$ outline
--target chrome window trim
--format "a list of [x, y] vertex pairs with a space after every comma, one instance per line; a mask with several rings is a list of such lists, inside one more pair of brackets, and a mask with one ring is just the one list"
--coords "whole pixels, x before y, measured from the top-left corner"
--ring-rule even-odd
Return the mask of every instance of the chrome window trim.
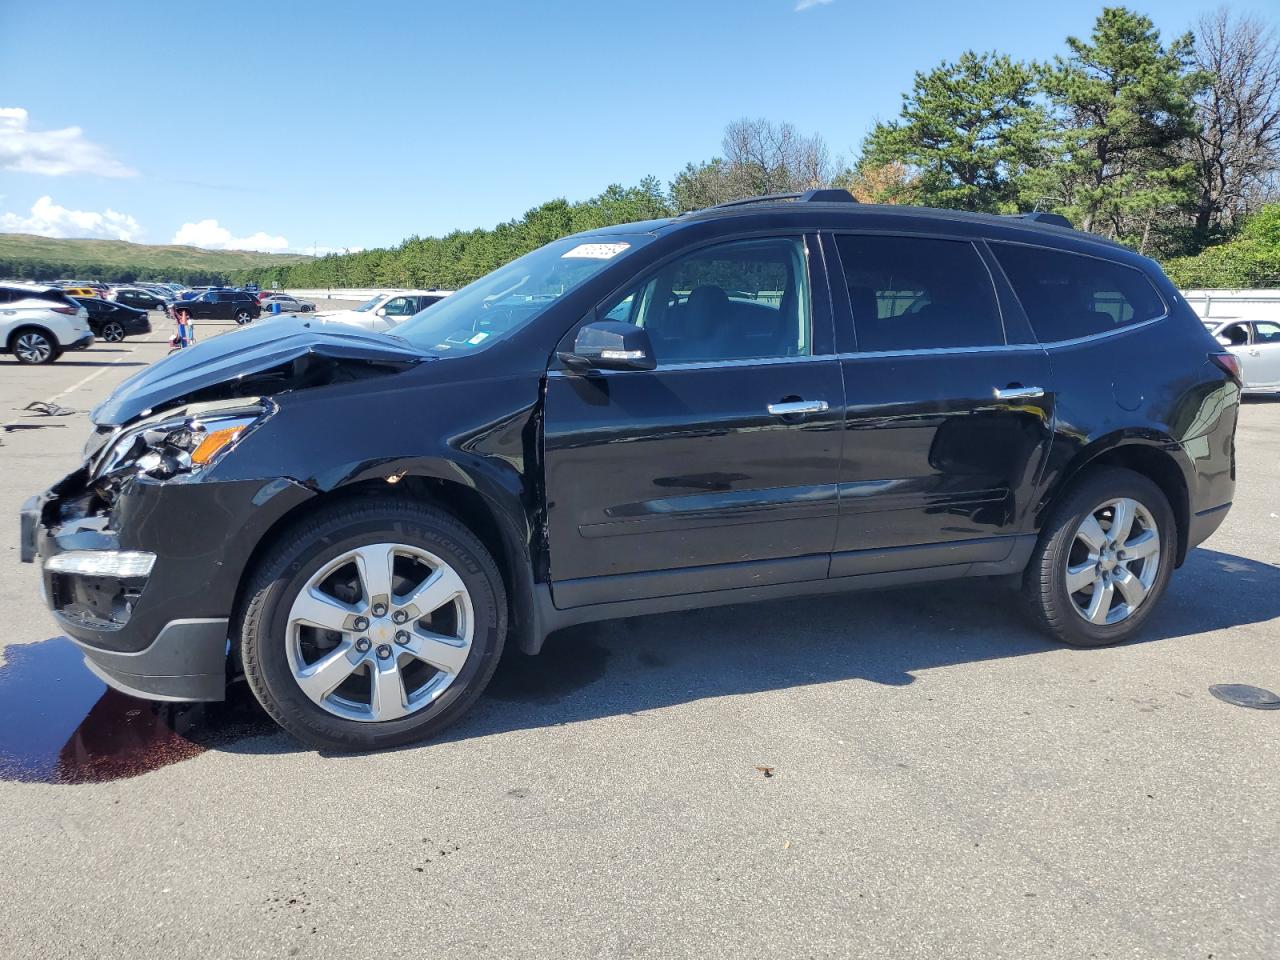
[[1147, 320], [1086, 336], [1065, 340], [1047, 342], [1042, 345], [1047, 349], [1071, 346], [1098, 341], [1145, 328], [1159, 323], [1169, 318], [1169, 313], [1167, 312]]
[[[1038, 350], [1049, 350], [1094, 342], [1129, 333], [1157, 324], [1168, 318], [1168, 313], [1158, 317], [1112, 330], [1073, 339], [1043, 343], [1032, 343], [971, 347], [949, 347], [892, 351], [846, 352], [831, 354], [710, 361], [698, 361], [675, 364], [659, 364], [654, 371], [597, 370], [585, 375], [641, 374], [662, 371], [678, 371], [712, 369], [728, 367], [756, 366], [836, 360], [841, 361], [868, 359], [891, 359], [901, 357], [1017, 353]], [[576, 377], [584, 374], [561, 370], [548, 370], [548, 377]]]

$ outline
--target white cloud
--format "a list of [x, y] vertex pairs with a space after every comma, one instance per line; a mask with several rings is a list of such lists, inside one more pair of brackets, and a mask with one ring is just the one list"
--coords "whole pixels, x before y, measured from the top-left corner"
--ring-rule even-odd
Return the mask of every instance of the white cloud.
[[41, 196], [32, 207], [28, 218], [14, 213], [0, 213], [0, 232], [19, 232], [51, 237], [90, 237], [136, 241], [142, 233], [142, 227], [134, 217], [108, 208], [101, 212], [68, 209], [55, 203], [50, 196]]
[[190, 245], [209, 249], [248, 250], [266, 252], [285, 252], [290, 247], [287, 240], [284, 236], [272, 235], [260, 231], [245, 237], [234, 237], [231, 231], [219, 225], [217, 219], [207, 219], [197, 222], [184, 223], [171, 239], [171, 244]]
[[0, 169], [51, 176], [86, 174], [118, 178], [135, 176], [136, 172], [109, 155], [104, 148], [85, 139], [81, 128], [74, 126], [56, 130], [35, 131], [28, 129], [29, 111], [19, 107], [0, 107]]
[[818, 6], [830, 4], [834, 0], [797, 0], [795, 8], [795, 12], [802, 12], [814, 8]]

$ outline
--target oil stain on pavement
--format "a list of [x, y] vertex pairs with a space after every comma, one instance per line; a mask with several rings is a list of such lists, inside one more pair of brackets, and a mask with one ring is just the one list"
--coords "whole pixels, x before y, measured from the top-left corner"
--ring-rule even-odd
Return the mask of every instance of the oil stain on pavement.
[[132, 698], [109, 688], [85, 667], [79, 649], [67, 638], [59, 637], [32, 644], [8, 646], [0, 673], [0, 779], [65, 784], [103, 782], [136, 776], [248, 737], [277, 733], [277, 729], [241, 683], [230, 685], [227, 702], [166, 704]]

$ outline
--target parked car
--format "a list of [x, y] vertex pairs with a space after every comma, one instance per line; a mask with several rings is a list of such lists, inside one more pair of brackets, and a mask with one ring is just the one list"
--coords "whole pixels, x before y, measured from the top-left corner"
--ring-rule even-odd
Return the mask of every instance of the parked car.
[[233, 319], [238, 324], [242, 325], [250, 323], [261, 315], [262, 309], [256, 298], [249, 292], [217, 289], [205, 291], [192, 299], [176, 301], [170, 309], [175, 319]]
[[61, 288], [61, 292], [70, 297], [99, 297], [100, 294], [97, 288], [88, 286], [76, 285]]
[[92, 345], [94, 335], [89, 326], [87, 310], [58, 287], [13, 284], [0, 286], [0, 346], [23, 364], [37, 364], [53, 362], [66, 350], [80, 350]]
[[287, 294], [275, 293], [259, 300], [263, 311], [271, 311], [272, 304], [279, 303], [281, 312], [291, 312], [306, 313], [315, 311], [317, 305], [313, 302], [302, 300]]
[[89, 325], [95, 336], [108, 342], [121, 342], [128, 336], [146, 335], [152, 331], [147, 311], [116, 302], [86, 297], [73, 298], [87, 310]]
[[327, 321], [339, 322], [379, 332], [389, 330], [430, 306], [439, 302], [453, 292], [443, 290], [411, 290], [389, 292], [378, 294], [352, 310], [320, 312], [316, 316]]
[[1249, 394], [1264, 394], [1280, 392], [1280, 321], [1206, 321], [1214, 337], [1238, 358], [1242, 369], [1243, 391]]
[[974, 576], [1007, 578], [1043, 631], [1070, 645], [1094, 647], [1130, 639], [1155, 611], [1176, 566], [1221, 524], [1232, 502], [1240, 371], [1152, 260], [1039, 215], [1017, 218], [858, 204], [844, 191], [816, 191], [569, 236], [510, 262], [383, 336], [295, 317], [201, 342], [134, 375], [95, 410], [84, 466], [23, 507], [22, 558], [43, 557], [43, 592], [58, 622], [108, 684], [143, 697], [216, 700], [224, 696], [228, 661], [278, 723], [306, 742], [335, 748], [382, 748], [432, 735], [464, 713], [485, 687], [507, 642], [536, 654], [548, 632], [586, 620]]
[[167, 310], [167, 300], [155, 293], [134, 287], [125, 287], [114, 290], [111, 299], [123, 305], [144, 310], [158, 309], [163, 312]]

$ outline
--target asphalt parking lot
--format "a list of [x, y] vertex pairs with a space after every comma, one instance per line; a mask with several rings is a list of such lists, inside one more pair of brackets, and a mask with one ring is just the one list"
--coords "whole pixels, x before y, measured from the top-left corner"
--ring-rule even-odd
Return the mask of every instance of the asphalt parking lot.
[[[1209, 684], [1239, 682], [1280, 689], [1280, 402], [1248, 401], [1241, 414], [1237, 502], [1222, 529], [1187, 561], [1139, 642], [1100, 651], [1063, 650], [1030, 629], [1002, 588], [976, 581], [677, 614], [576, 628], [553, 637], [540, 659], [509, 655], [479, 706], [438, 742], [374, 756], [326, 755], [303, 749], [271, 728], [242, 695], [215, 709], [158, 707], [105, 692], [55, 631], [38, 595], [35, 569], [18, 563], [16, 514], [21, 501], [76, 466], [90, 407], [132, 372], [164, 355], [170, 327], [161, 320], [149, 339], [95, 347], [35, 369], [0, 356], [0, 422], [21, 427], [0, 432], [0, 601], [6, 614], [0, 682], [0, 955], [8, 957], [498, 957], [1275, 958], [1280, 952], [1280, 713], [1231, 707], [1209, 696]], [[34, 399], [80, 411], [56, 418], [20, 412]]]

